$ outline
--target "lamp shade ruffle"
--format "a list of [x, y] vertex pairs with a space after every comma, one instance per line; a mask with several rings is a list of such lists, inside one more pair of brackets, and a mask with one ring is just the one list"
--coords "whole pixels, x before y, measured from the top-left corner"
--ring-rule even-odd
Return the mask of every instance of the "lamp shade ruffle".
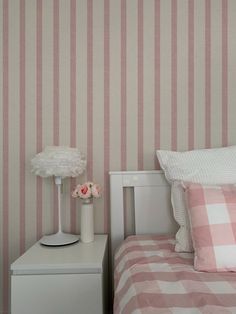
[[86, 160], [83, 154], [76, 148], [72, 148], [65, 146], [47, 146], [45, 150], [35, 156], [31, 161], [32, 168], [32, 172], [36, 175], [43, 177], [58, 176], [63, 178], [68, 177], [76, 177], [83, 173], [86, 167]]

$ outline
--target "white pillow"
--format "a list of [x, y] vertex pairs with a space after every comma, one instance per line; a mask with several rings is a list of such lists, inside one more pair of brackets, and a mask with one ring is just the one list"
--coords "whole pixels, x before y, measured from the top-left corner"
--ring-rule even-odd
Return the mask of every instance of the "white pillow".
[[191, 235], [191, 230], [190, 226], [189, 217], [186, 204], [185, 203], [185, 195], [183, 187], [181, 181], [173, 181], [173, 182], [171, 186], [171, 202], [173, 210], [174, 217], [176, 221], [179, 225], [180, 227], [177, 232], [175, 238], [176, 236], [176, 240], [175, 251], [180, 252], [192, 252], [193, 250], [193, 245]]
[[171, 184], [171, 199], [175, 218], [180, 227], [176, 235], [176, 245], [175, 250], [179, 252], [183, 251], [185, 252], [189, 252], [193, 250], [192, 242], [190, 234], [190, 226], [184, 198], [184, 192], [181, 183], [183, 181], [206, 184], [225, 184], [236, 183], [236, 146], [231, 146], [229, 147], [197, 150], [184, 152], [178, 152], [159, 150], [156, 152], [162, 169], [164, 170], [166, 178]]

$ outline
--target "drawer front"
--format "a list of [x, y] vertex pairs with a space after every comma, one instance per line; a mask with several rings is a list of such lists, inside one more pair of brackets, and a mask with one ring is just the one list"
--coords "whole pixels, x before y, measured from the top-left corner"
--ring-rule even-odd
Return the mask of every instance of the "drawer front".
[[14, 314], [66, 314], [103, 314], [102, 274], [59, 274], [57, 275], [24, 275], [12, 276], [12, 282], [11, 287], [12, 291], [11, 296], [11, 313]]

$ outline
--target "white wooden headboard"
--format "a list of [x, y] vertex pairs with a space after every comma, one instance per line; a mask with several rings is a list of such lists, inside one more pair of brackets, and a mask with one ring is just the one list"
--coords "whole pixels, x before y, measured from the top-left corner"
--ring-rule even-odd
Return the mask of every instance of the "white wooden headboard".
[[111, 221], [111, 241], [112, 257], [115, 250], [124, 239], [125, 235], [124, 230], [124, 193], [123, 189], [126, 187], [133, 187], [134, 191], [134, 204], [135, 234], [172, 234], [176, 231], [177, 227], [173, 217], [170, 199], [170, 187], [165, 178], [163, 171], [127, 171], [115, 172], [109, 172], [110, 178], [110, 199]]

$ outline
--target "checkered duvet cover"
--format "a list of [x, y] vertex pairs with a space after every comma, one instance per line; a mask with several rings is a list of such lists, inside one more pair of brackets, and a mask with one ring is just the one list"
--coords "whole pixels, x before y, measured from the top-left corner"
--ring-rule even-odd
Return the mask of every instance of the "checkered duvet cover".
[[115, 285], [114, 314], [218, 314], [225, 314], [232, 313], [236, 314], [236, 273], [228, 272], [214, 273], [198, 272], [193, 269], [193, 253], [178, 253], [174, 251], [175, 240], [169, 237], [151, 236], [129, 236], [123, 243], [117, 251], [115, 257], [115, 268], [114, 277]]

